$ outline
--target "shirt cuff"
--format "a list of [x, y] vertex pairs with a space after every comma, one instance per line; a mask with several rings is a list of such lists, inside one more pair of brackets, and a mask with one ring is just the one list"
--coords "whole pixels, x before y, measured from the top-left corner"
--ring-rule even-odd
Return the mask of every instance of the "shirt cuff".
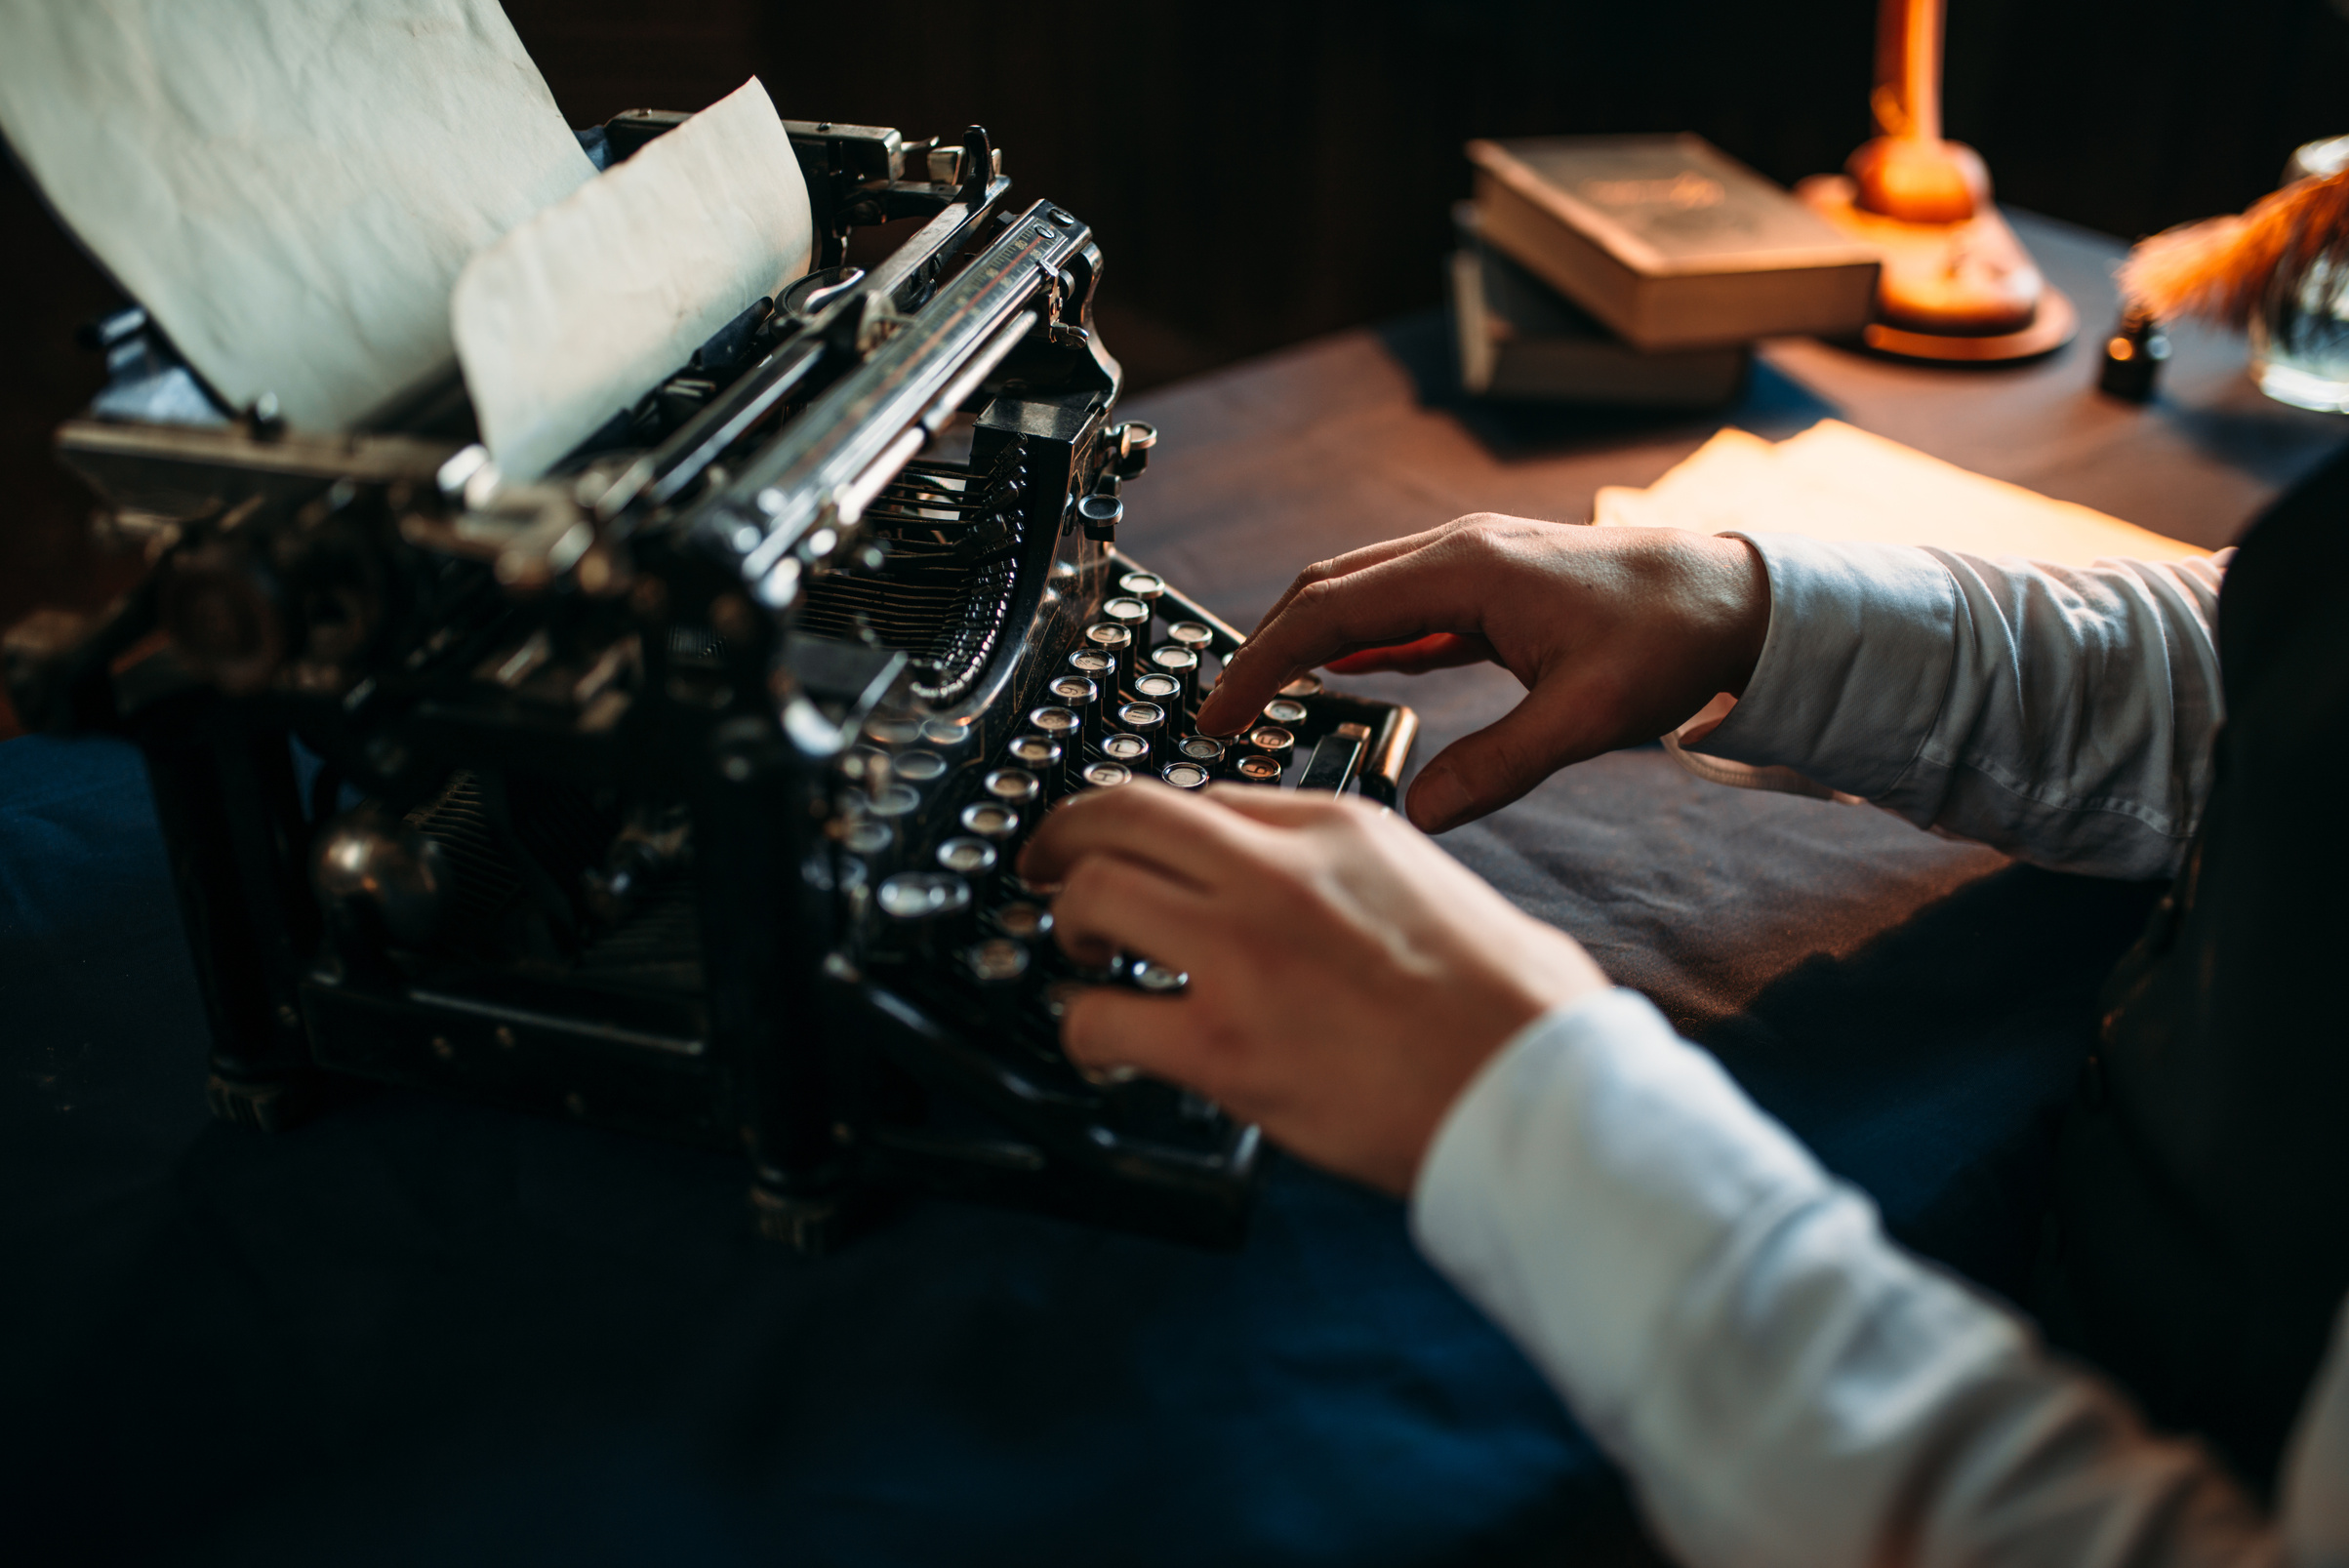
[[1680, 1039], [1665, 1019], [1639, 994], [1618, 988], [1547, 1015], [1523, 1029], [1488, 1062], [1449, 1109], [1419, 1171], [1409, 1207], [1414, 1237], [1424, 1254], [1534, 1358], [1602, 1444], [1614, 1444], [1689, 1282], [1759, 1213], [1806, 1202], [1826, 1189], [1829, 1180], [1792, 1137], [1751, 1105], [1711, 1056]]
[[1915, 762], [1942, 707], [1956, 658], [1957, 588], [1943, 565], [1920, 548], [1852, 542], [1828, 542], [1785, 534], [1738, 534], [1760, 553], [1770, 584], [1771, 616], [1763, 649], [1745, 693], [1719, 727], [1684, 750], [1747, 763], [1789, 767], [1833, 788], [1871, 799], [1887, 793]]

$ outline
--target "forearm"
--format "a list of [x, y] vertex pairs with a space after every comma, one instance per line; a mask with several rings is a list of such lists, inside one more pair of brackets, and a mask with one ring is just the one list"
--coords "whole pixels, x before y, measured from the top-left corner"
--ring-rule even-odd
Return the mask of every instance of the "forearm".
[[2090, 570], [2036, 565], [1903, 547], [1836, 543], [1767, 534], [1751, 540], [1769, 571], [1772, 625], [1743, 699], [1719, 727], [1688, 749], [1736, 761], [1785, 766], [1908, 818], [2057, 867], [2120, 876], [2155, 877], [2172, 872], [2210, 787], [2211, 741], [2222, 712], [2213, 626], [2222, 564], [2108, 562]]
[[1430, 1151], [1414, 1197], [1413, 1225], [1424, 1250], [1531, 1353], [1597, 1438], [1629, 1469], [1653, 1525], [1690, 1564], [2053, 1563], [2058, 1565], [2272, 1562], [2274, 1546], [2257, 1517], [2197, 1449], [2149, 1437], [2124, 1404], [2087, 1379], [2049, 1362], [2013, 1318], [1889, 1246], [1864, 1198], [1836, 1184], [1641, 1000], [1622, 991], [1528, 1028], [1462, 1095]]

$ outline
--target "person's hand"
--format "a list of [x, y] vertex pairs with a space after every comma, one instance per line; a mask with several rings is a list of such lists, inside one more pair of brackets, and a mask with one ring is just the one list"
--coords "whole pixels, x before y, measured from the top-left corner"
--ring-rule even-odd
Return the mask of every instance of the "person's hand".
[[1528, 689], [1525, 699], [1503, 719], [1447, 746], [1421, 771], [1406, 801], [1411, 821], [1432, 833], [1477, 819], [1523, 795], [1557, 769], [1618, 746], [1651, 741], [1688, 719], [1721, 693], [1742, 693], [1761, 652], [1770, 614], [1766, 576], [1757, 553], [1741, 540], [1666, 529], [1587, 527], [1479, 514], [1309, 567], [1295, 582], [1227, 666], [1197, 715], [1202, 732], [1221, 735], [1244, 730], [1284, 684], [1324, 663], [1338, 673], [1427, 670], [1487, 661], [1506, 667]]
[[1054, 886], [1055, 940], [1081, 963], [1102, 964], [1116, 952], [1143, 954], [1189, 974], [1188, 989], [1174, 997], [1105, 985], [1079, 992], [1064, 1010], [1062, 1038], [1073, 1061], [1093, 1067], [1128, 1066], [1197, 1091], [1307, 1160], [1396, 1194], [1406, 1193], [1442, 1115], [1481, 1064], [1527, 1022], [1609, 984], [1575, 941], [1523, 913], [1395, 815], [1356, 798], [1227, 784], [1195, 795], [1144, 780], [1073, 798], [1049, 814], [1020, 860], [1024, 878]]

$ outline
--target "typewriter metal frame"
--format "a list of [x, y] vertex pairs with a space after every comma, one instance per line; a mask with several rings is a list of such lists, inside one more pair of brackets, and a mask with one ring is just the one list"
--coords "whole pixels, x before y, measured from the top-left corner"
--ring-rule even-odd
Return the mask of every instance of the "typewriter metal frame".
[[[1122, 374], [1090, 320], [1103, 257], [1084, 223], [1047, 201], [1015, 211], [985, 132], [911, 145], [889, 129], [791, 122], [821, 242], [811, 276], [736, 322], [547, 481], [506, 483], [470, 440], [462, 387], [445, 387], [351, 436], [288, 431], [263, 409], [213, 414], [160, 339], [128, 317], [108, 330], [112, 382], [59, 449], [108, 503], [102, 526], [148, 548], [154, 568], [126, 600], [94, 622], [41, 613], [8, 633], [9, 683], [28, 726], [125, 732], [143, 749], [214, 1042], [210, 1101], [220, 1116], [263, 1130], [293, 1125], [348, 1076], [458, 1094], [747, 1153], [761, 1233], [821, 1251], [896, 1191], [979, 1197], [1211, 1244], [1237, 1241], [1261, 1160], [1258, 1133], [1160, 1084], [1087, 1082], [1029, 1022], [1008, 1025], [945, 952], [874, 912], [875, 864], [860, 858], [899, 754], [867, 739], [919, 723], [954, 744], [897, 852], [928, 840], [1029, 707], [1129, 562], [1114, 548], [1123, 484], [1145, 466], [1154, 432], [1113, 419]], [[1315, 692], [1295, 782], [1391, 797], [1417, 724], [1408, 709]], [[874, 634], [873, 621], [952, 590], [952, 638], [911, 649]], [[852, 229], [912, 217], [920, 230], [866, 272], [844, 264]], [[684, 116], [636, 111], [602, 128], [609, 156], [624, 157]], [[460, 943], [451, 884], [506, 899]], [[1234, 649], [1234, 631], [1171, 588], [1164, 602]]]

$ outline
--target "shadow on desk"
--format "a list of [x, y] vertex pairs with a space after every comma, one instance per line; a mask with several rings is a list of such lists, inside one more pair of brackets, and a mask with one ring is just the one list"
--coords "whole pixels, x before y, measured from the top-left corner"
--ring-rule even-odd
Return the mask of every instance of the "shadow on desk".
[[1844, 410], [1760, 359], [1754, 360], [1738, 398], [1722, 408], [1703, 411], [1662, 410], [1491, 401], [1469, 396], [1460, 386], [1457, 355], [1448, 319], [1442, 312], [1424, 312], [1383, 323], [1372, 329], [1377, 341], [1406, 373], [1420, 406], [1450, 415], [1498, 461], [1505, 462], [1615, 446], [1625, 442], [1681, 439], [1696, 443], [1727, 423], [1775, 440], [1798, 433], [1824, 419], [1844, 417]]

